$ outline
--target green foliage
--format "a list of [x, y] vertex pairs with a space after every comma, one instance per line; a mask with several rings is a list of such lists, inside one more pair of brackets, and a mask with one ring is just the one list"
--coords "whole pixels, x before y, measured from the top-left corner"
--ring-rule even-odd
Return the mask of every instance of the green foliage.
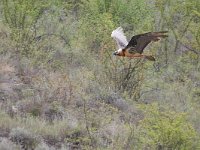
[[16, 42], [17, 52], [21, 52], [22, 54], [27, 56], [30, 50], [30, 45], [33, 39], [34, 34], [33, 27], [36, 23], [39, 18], [43, 12], [45, 7], [45, 3], [38, 1], [28, 0], [30, 1], [22, 0], [17, 1], [9, 0], [4, 0], [1, 2], [3, 6], [4, 18], [5, 22], [7, 23], [11, 30], [12, 36], [11, 34], [12, 39]]
[[34, 45], [37, 39], [37, 24], [40, 18], [47, 12], [51, 5], [55, 5], [58, 6], [62, 4], [61, 2], [63, 2], [61, 0], [56, 2], [52, 1], [44, 0], [46, 1], [34, 0], [16, 0], [18, 1], [10, 0], [4, 0], [0, 3], [3, 5], [3, 9], [4, 21], [9, 27], [11, 30], [11, 37], [14, 42], [15, 42], [15, 47], [16, 45], [14, 52], [15, 53], [19, 54], [19, 57], [25, 56], [26, 57], [30, 57], [34, 56], [33, 54], [37, 53], [37, 50], [39, 48]]
[[145, 106], [144, 110], [145, 114], [145, 118], [140, 122], [140, 127], [142, 130], [142, 134], [141, 139], [142, 143], [146, 146], [154, 149], [158, 149], [159, 147], [163, 149], [195, 149], [194, 145], [197, 140], [197, 137], [196, 132], [192, 125], [187, 121], [187, 117], [189, 117], [184, 113], [178, 113], [174, 111], [166, 110], [165, 109], [167, 108], [159, 108], [157, 104], [153, 104], [150, 106]]

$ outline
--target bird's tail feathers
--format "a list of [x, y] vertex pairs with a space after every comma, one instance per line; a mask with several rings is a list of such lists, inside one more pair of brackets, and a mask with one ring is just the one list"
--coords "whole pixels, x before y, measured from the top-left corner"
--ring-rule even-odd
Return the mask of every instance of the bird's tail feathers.
[[166, 34], [169, 32], [167, 31], [161, 31], [159, 32], [155, 32], [154, 31], [153, 36], [158, 37], [164, 38], [169, 36]]
[[153, 41], [155, 41], [155, 42], [160, 40], [161, 38], [165, 38], [169, 36], [166, 34], [168, 31], [161, 31], [159, 32], [154, 32], [152, 33]]
[[155, 61], [155, 58], [152, 56], [145, 56], [146, 59], [151, 61]]
[[168, 33], [168, 31], [158, 31], [160, 32], [155, 32], [158, 33]]

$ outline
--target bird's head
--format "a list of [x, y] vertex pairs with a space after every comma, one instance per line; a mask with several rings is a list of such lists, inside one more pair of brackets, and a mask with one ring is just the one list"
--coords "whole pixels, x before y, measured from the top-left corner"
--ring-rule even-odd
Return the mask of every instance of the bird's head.
[[121, 56], [122, 52], [122, 49], [120, 49], [116, 51], [112, 54], [114, 55], [119, 56]]

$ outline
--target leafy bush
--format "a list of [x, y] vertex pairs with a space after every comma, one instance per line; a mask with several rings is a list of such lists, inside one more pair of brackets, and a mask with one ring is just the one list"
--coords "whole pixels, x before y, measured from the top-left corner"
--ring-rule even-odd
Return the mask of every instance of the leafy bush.
[[150, 106], [146, 106], [144, 109], [145, 114], [145, 118], [140, 122], [141, 135], [140, 139], [142, 143], [143, 146], [155, 149], [186, 149], [184, 150], [191, 149], [195, 149], [197, 138], [197, 134], [195, 130], [190, 122], [188, 122], [186, 113], [178, 113], [174, 111], [168, 110], [162, 108], [159, 108], [157, 104], [153, 104]]

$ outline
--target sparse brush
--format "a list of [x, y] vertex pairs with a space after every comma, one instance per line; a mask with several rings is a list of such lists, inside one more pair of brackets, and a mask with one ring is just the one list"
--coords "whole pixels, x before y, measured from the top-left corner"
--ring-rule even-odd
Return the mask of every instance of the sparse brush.
[[0, 150], [20, 150], [20, 146], [15, 144], [9, 140], [7, 139], [2, 139], [0, 143]]
[[47, 143], [42, 142], [39, 144], [38, 145], [35, 149], [36, 150], [57, 150], [53, 147], [51, 147], [46, 144]]
[[11, 131], [9, 136], [11, 141], [12, 141], [17, 144], [22, 146], [23, 149], [34, 149], [37, 145], [39, 142], [39, 137], [27, 130], [23, 128], [17, 127], [19, 128], [13, 128]]
[[63, 118], [63, 113], [62, 108], [59, 103], [53, 102], [55, 103], [53, 103], [49, 105], [44, 105], [43, 110], [43, 118], [47, 121], [51, 122], [51, 123], [55, 120], [62, 120]]

